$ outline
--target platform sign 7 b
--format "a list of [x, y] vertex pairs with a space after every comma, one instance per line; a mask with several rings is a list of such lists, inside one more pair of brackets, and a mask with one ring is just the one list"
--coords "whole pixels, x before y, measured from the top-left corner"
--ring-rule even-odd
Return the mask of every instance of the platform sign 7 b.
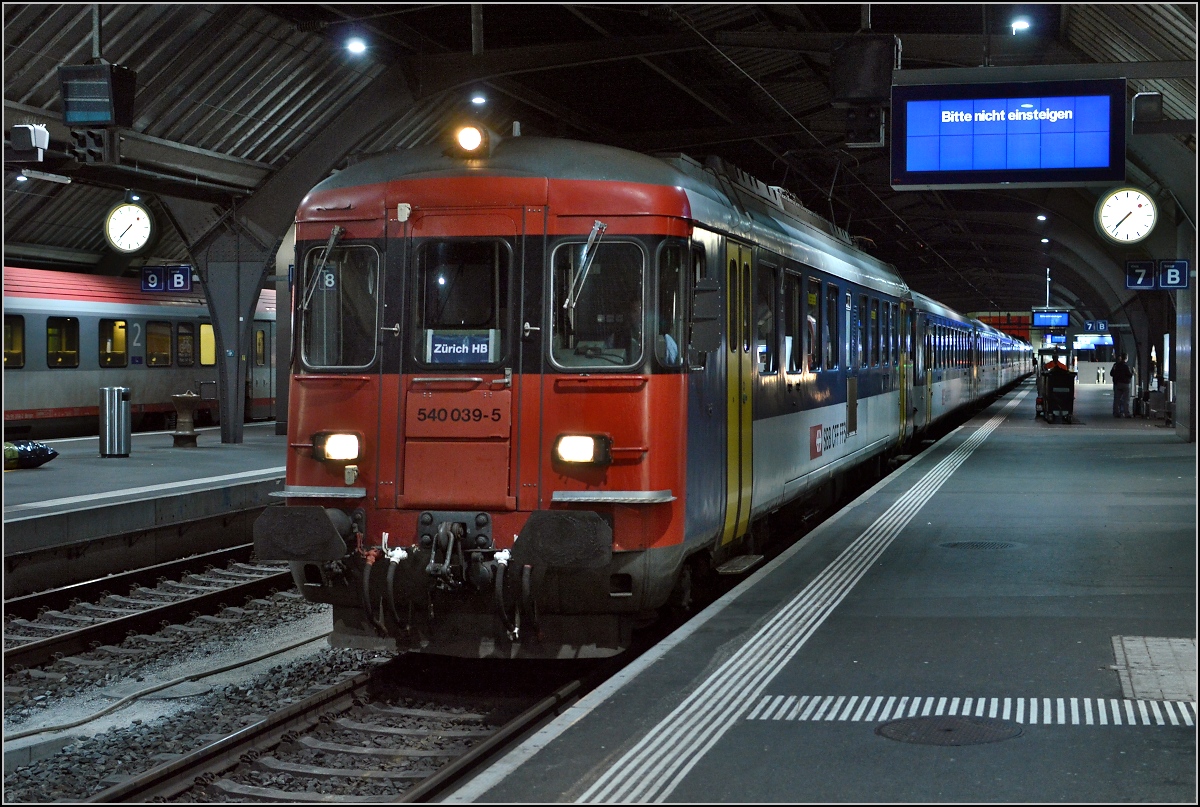
[[1125, 288], [1133, 290], [1153, 290], [1156, 286], [1156, 267], [1154, 261], [1126, 261], [1125, 268]]
[[1158, 265], [1158, 288], [1162, 289], [1179, 290], [1187, 289], [1189, 285], [1189, 262], [1185, 260], [1159, 260]]

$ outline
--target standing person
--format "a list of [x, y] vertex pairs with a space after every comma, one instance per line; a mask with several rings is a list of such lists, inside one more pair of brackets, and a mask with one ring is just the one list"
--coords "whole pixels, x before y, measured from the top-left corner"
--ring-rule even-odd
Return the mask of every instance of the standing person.
[[1113, 406], [1113, 417], [1131, 418], [1129, 397], [1133, 372], [1127, 363], [1127, 353], [1122, 352], [1118, 360], [1112, 367], [1109, 374], [1113, 384], [1114, 401]]

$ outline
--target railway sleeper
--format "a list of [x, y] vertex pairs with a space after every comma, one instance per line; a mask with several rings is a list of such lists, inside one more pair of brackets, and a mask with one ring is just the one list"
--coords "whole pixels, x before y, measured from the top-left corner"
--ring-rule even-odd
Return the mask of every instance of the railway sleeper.
[[265, 570], [260, 573], [252, 573], [242, 572], [225, 569], [214, 569], [209, 570], [208, 574], [216, 577], [211, 579], [229, 578], [234, 581], [243, 581], [258, 580], [270, 574], [278, 573], [282, 570], [277, 569], [271, 570]]
[[494, 734], [493, 730], [479, 729], [412, 729], [384, 726], [354, 721], [347, 718], [338, 718], [335, 722], [337, 726], [357, 731], [362, 731], [390, 735], [421, 737], [437, 736], [448, 737], [485, 737]]
[[91, 625], [100, 623], [110, 621], [110, 618], [102, 618], [68, 613], [55, 610], [48, 610], [39, 615], [71, 622], [79, 623], [85, 625]]
[[398, 758], [437, 757], [446, 758], [460, 756], [466, 751], [439, 749], [432, 750], [424, 749], [391, 748], [360, 746], [327, 741], [307, 736], [302, 736], [295, 741], [295, 745], [311, 750], [360, 756], [376, 756]]
[[283, 761], [271, 756], [265, 756], [253, 761], [254, 766], [275, 773], [288, 773], [300, 776], [328, 778], [337, 777], [375, 779], [411, 779], [418, 780], [427, 778], [437, 771], [433, 770], [423, 771], [390, 771], [378, 769], [343, 768], [331, 768]]
[[316, 793], [301, 791], [287, 791], [275, 788], [268, 788], [242, 784], [222, 779], [207, 786], [210, 794], [217, 798], [231, 796], [246, 800], [270, 803], [287, 803], [291, 802], [308, 803], [386, 803], [395, 801], [396, 795], [366, 796], [357, 796], [351, 801], [341, 795]]
[[57, 633], [75, 632], [79, 628], [74, 626], [57, 625], [34, 622], [21, 618], [14, 618], [9, 624], [13, 626], [31, 629], [51, 631]]
[[443, 712], [375, 704], [371, 703], [366, 706], [370, 711], [378, 714], [402, 717], [412, 717], [445, 720], [468, 721], [482, 721], [486, 718], [482, 715], [471, 713], [448, 714]]
[[114, 618], [110, 615], [125, 615], [139, 613], [145, 609], [139, 609], [123, 608], [115, 606], [106, 606], [80, 602], [76, 607], [89, 612], [98, 613], [109, 614], [109, 619]]

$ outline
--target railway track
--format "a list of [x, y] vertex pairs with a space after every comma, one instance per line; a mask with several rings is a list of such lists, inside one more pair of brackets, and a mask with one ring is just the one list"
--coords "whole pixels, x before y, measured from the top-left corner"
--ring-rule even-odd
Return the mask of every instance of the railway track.
[[172, 800], [187, 802], [307, 802], [322, 803], [419, 802], [434, 798], [524, 733], [567, 706], [581, 694], [582, 682], [574, 678], [543, 697], [507, 698], [500, 707], [494, 698], [478, 709], [463, 705], [460, 698], [429, 695], [397, 705], [373, 696], [370, 691], [375, 672], [358, 672], [235, 732], [88, 797], [90, 803], [138, 802]]
[[[290, 573], [282, 563], [249, 563], [250, 545], [246, 545], [6, 601], [3, 642], [5, 674], [95, 649], [102, 652], [120, 643], [130, 634], [154, 633], [166, 626], [199, 617], [220, 621], [219, 617], [211, 616], [223, 608], [294, 586]], [[127, 595], [110, 593], [126, 589]]]

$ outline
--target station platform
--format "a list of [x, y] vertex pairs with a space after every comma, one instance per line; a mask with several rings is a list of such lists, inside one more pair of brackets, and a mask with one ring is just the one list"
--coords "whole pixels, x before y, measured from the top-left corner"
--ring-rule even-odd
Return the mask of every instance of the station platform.
[[[129, 553], [137, 541], [146, 558], [175, 559], [182, 543], [202, 542], [198, 533], [206, 528], [229, 528], [241, 514], [251, 514], [273, 502], [267, 494], [283, 489], [287, 443], [286, 435], [276, 435], [273, 422], [245, 424], [241, 444], [221, 444], [219, 427], [200, 429], [196, 448], [174, 448], [171, 431], [133, 433], [129, 457], [100, 457], [97, 436], [42, 441], [56, 450], [59, 456], [37, 468], [4, 472], [4, 516], [5, 597], [15, 596], [28, 584], [15, 582], [33, 559], [53, 553], [74, 558], [88, 551], [94, 557], [105, 552], [104, 539], [124, 541], [121, 553]], [[65, 567], [51, 580], [45, 580], [46, 587], [75, 581]], [[39, 580], [48, 572], [38, 569]]]
[[1035, 417], [1035, 388], [1031, 378], [906, 464], [484, 771], [443, 799], [452, 802], [1031, 802], [1196, 802], [1196, 449], [1158, 421], [1112, 418], [1111, 386], [1077, 386], [1074, 424], [1049, 424]]

